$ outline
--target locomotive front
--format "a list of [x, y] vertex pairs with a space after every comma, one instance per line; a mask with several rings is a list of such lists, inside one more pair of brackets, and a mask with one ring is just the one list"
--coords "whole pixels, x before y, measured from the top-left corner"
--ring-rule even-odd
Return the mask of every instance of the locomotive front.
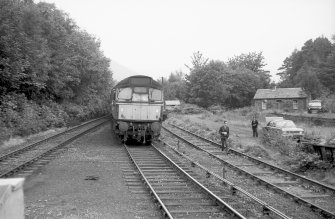
[[140, 142], [146, 143], [150, 143], [154, 138], [159, 136], [161, 128], [161, 123], [163, 119], [163, 113], [164, 101], [162, 87], [160, 84], [151, 78], [146, 76], [133, 76], [123, 80], [114, 87], [112, 91], [112, 130], [118, 135], [119, 135], [124, 142], [129, 138], [136, 139]]

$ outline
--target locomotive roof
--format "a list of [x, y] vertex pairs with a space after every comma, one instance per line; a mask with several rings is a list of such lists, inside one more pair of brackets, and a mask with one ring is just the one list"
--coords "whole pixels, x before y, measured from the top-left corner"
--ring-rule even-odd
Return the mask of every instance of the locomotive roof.
[[[140, 75], [136, 75], [124, 79], [114, 86], [114, 88], [119, 88], [126, 87], [139, 86], [152, 87], [150, 88], [162, 89], [162, 85], [150, 77], [148, 76]], [[148, 80], [140, 80], [142, 79], [150, 79]], [[137, 79], [139, 80], [136, 80]]]

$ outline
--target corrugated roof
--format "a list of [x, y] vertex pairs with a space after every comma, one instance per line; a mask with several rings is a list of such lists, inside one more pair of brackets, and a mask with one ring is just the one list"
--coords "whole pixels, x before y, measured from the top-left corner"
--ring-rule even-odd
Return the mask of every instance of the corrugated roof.
[[303, 88], [278, 88], [274, 89], [258, 89], [254, 97], [254, 99], [271, 99], [290, 98], [307, 98], [307, 94], [301, 89]]

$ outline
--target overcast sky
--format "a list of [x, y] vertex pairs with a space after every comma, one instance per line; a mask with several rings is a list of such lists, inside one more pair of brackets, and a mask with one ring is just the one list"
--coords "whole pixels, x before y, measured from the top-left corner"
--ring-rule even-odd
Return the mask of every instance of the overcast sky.
[[[78, 26], [101, 40], [102, 49], [107, 57], [139, 74], [152, 76], [156, 79], [162, 76], [166, 77], [172, 72], [179, 70], [188, 73], [187, 69], [184, 64], [190, 64], [192, 53], [198, 51], [210, 59], [226, 61], [231, 57], [245, 53], [262, 51], [267, 65], [265, 69], [270, 71], [272, 75], [276, 74], [284, 59], [290, 55], [295, 48], [300, 49], [307, 40], [323, 36], [330, 40], [335, 33], [335, 0], [164, 0], [97, 0], [93, 1], [73, 0], [43, 0], [50, 3], [55, 3], [57, 7], [67, 13], [74, 19]], [[114, 78], [118, 80], [122, 79], [126, 76], [114, 73]]]

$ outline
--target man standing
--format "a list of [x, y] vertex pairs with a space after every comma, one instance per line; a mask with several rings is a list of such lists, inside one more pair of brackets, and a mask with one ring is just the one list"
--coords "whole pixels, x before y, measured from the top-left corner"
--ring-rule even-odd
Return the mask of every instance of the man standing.
[[253, 132], [253, 137], [258, 137], [258, 132], [257, 128], [258, 126], [258, 122], [255, 117], [254, 117], [251, 123], [252, 128]]
[[221, 136], [222, 147], [222, 151], [227, 148], [227, 140], [229, 137], [229, 127], [227, 125], [227, 121], [224, 121], [224, 122], [223, 126], [220, 127], [219, 132]]

